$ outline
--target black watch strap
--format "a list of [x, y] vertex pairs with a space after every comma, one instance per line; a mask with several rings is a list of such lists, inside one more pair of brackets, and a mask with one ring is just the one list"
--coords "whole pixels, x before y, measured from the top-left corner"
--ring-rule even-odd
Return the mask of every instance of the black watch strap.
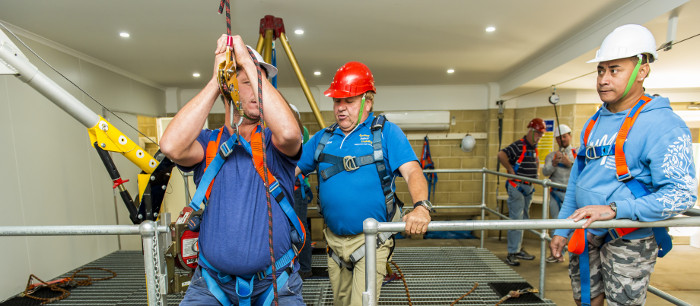
[[431, 202], [428, 200], [417, 201], [413, 206], [415, 210], [418, 206], [422, 206], [428, 210], [430, 212], [434, 212], [433, 206]]

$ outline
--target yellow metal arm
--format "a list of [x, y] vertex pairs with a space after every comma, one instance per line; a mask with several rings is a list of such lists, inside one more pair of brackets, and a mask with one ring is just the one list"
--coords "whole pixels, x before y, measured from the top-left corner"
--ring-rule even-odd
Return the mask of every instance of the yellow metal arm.
[[97, 143], [100, 148], [107, 151], [116, 152], [120, 153], [136, 165], [142, 170], [147, 173], [152, 173], [158, 165], [158, 161], [101, 116], [100, 115], [98, 123], [94, 126], [88, 129], [89, 136], [92, 143]]

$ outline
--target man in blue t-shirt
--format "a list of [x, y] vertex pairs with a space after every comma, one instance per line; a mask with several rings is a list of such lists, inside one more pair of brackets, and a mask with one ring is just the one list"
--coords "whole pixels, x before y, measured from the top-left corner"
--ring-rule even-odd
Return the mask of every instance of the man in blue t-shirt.
[[[375, 90], [373, 77], [368, 67], [358, 62], [348, 62], [339, 69], [325, 95], [333, 98], [336, 124], [315, 134], [305, 145], [298, 166], [300, 172], [306, 174], [318, 170], [320, 208], [327, 227], [324, 234], [329, 250], [328, 267], [335, 305], [362, 305], [362, 293], [365, 288], [365, 271], [363, 221], [369, 217], [381, 222], [400, 220], [400, 210], [394, 206], [394, 177], [400, 175], [404, 177], [414, 204], [413, 211], [402, 218], [406, 223], [406, 234], [421, 234], [425, 232], [431, 219], [429, 213], [433, 206], [427, 199], [427, 184], [417, 158], [406, 137], [397, 125], [387, 121], [381, 130], [371, 128], [375, 118], [372, 112]], [[377, 300], [386, 269], [386, 265], [393, 243], [392, 238], [383, 240], [381, 232], [378, 239], [381, 244], [377, 249], [376, 260]], [[377, 148], [380, 141], [381, 151]]]
[[[218, 132], [219, 145], [238, 135], [230, 153], [223, 163], [211, 185], [211, 191], [202, 217], [199, 240], [199, 264], [181, 305], [198, 305], [239, 304], [247, 300], [245, 296], [239, 297], [236, 291], [244, 291], [240, 287], [251, 284], [250, 304], [275, 294], [270, 292], [273, 273], [259, 274], [272, 266], [272, 252], [276, 263], [288, 261], [292, 244], [290, 236], [291, 226], [275, 197], [266, 198], [266, 185], [253, 162], [262, 155], [261, 147], [265, 148], [264, 162], [268, 171], [274, 175], [285, 197], [291, 201], [294, 181], [294, 168], [301, 149], [301, 132], [292, 112], [283, 97], [267, 80], [278, 72], [275, 67], [264, 62], [259, 54], [245, 45], [239, 36], [222, 35], [218, 40], [215, 55], [214, 75], [203, 89], [180, 110], [168, 126], [160, 142], [162, 152], [182, 169], [195, 172], [194, 181], [199, 185], [207, 167], [213, 165], [209, 158], [211, 135]], [[220, 94], [219, 82], [217, 76], [219, 64], [224, 62], [232, 47], [234, 52], [239, 86], [240, 106], [225, 98], [225, 125], [219, 130], [201, 129]], [[282, 305], [304, 305], [301, 295], [302, 282], [297, 272], [298, 264], [288, 264], [276, 269], [278, 303]], [[253, 53], [261, 67], [261, 83], [258, 83], [258, 70], [248, 51]], [[260, 101], [257, 93], [260, 85], [264, 99]], [[265, 128], [259, 123], [264, 113]], [[213, 146], [215, 153], [220, 146]], [[279, 283], [288, 277], [285, 283]]]

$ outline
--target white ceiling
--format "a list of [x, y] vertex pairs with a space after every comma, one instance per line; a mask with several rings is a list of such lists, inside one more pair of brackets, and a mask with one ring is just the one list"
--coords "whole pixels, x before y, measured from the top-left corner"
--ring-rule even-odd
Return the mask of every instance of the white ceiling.
[[[260, 19], [267, 14], [283, 18], [290, 44], [309, 85], [327, 86], [337, 68], [349, 60], [364, 61], [373, 71], [377, 85], [478, 84], [498, 83], [502, 94], [512, 96], [565, 81], [594, 70], [594, 66], [584, 62], [592, 57], [603, 37], [615, 27], [625, 23], [643, 23], [655, 34], [659, 46], [665, 42], [670, 10], [682, 4], [676, 11], [679, 17], [676, 41], [700, 33], [700, 0], [630, 0], [589, 1], [567, 0], [489, 0], [434, 0], [430, 1], [396, 0], [313, 1], [309, 0], [231, 0], [232, 28], [250, 45], [256, 45]], [[1, 0], [0, 5], [0, 21], [25, 36], [54, 43], [91, 58], [120, 72], [158, 87], [200, 88], [212, 72], [213, 49], [218, 36], [226, 31], [225, 17], [217, 13], [219, 0], [34, 0]], [[662, 52], [647, 85], [653, 85], [657, 79], [660, 87], [700, 87], [700, 62], [697, 58], [700, 42], [698, 37], [676, 45], [670, 52]], [[278, 46], [279, 85], [283, 87], [300, 86], [279, 43]], [[593, 75], [562, 84], [556, 88], [593, 88]], [[130, 39], [120, 39], [119, 31], [131, 32]], [[489, 25], [498, 29], [490, 34], [483, 31]], [[192, 72], [201, 72], [202, 79], [193, 79]], [[293, 33], [298, 27], [306, 32], [300, 36]], [[454, 74], [445, 74], [448, 68], [456, 69]], [[322, 76], [314, 76], [313, 71], [322, 71]]]

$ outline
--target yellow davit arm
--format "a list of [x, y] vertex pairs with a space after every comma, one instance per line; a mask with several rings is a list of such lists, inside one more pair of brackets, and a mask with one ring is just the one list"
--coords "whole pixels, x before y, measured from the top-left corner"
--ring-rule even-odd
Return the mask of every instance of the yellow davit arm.
[[104, 150], [113, 152], [117, 152], [122, 154], [146, 173], [152, 173], [158, 165], [158, 161], [149, 154], [110, 123], [100, 116], [98, 116], [99, 120], [93, 127], [88, 128], [88, 131], [91, 143], [95, 143]]
[[[135, 223], [139, 223], [144, 220], [156, 220], [160, 209], [164, 193], [174, 164], [161, 154], [156, 154], [157, 158], [153, 157], [106, 120], [94, 112], [44, 74], [39, 71], [24, 55], [2, 30], [0, 30], [0, 75], [14, 75], [43, 95], [86, 127], [88, 131], [91, 143], [95, 146], [114, 183], [113, 188], [118, 188], [130, 213], [131, 220]], [[145, 172], [140, 174], [138, 182], [140, 199], [136, 199], [136, 204], [132, 200], [123, 185], [125, 181], [121, 179], [110, 157], [104, 151], [119, 152]]]

